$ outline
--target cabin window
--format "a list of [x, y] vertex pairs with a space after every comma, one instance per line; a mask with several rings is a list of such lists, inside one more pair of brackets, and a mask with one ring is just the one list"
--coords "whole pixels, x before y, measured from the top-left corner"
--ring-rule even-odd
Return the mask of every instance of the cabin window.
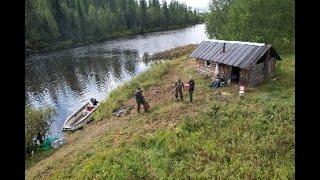
[[205, 66], [209, 66], [210, 68], [211, 64], [210, 60], [205, 60]]

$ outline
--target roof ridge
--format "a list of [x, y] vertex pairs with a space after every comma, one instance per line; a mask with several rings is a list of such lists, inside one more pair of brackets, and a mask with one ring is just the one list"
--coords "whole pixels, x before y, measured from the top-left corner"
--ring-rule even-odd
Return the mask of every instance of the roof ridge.
[[237, 44], [235, 43], [242, 44], [252, 45], [259, 46], [263, 46], [267, 44], [264, 43], [250, 42], [234, 41], [219, 40], [216, 39], [209, 39], [204, 41], [208, 41], [213, 42], [228, 43], [233, 43]]

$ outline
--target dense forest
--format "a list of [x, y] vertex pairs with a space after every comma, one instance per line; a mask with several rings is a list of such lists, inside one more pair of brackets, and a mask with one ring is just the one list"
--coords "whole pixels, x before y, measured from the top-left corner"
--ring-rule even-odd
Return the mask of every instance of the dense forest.
[[207, 31], [211, 38], [230, 40], [235, 40], [257, 42], [265, 42], [271, 44], [281, 52], [290, 51], [290, 52], [294, 51], [295, 39], [295, 1], [293, 0], [249, 0], [210, 0], [210, 8], [211, 12], [208, 16], [207, 27]]
[[159, 0], [124, 0], [34, 0], [25, 0], [25, 45], [26, 49], [40, 49], [47, 48], [64, 47], [80, 43], [85, 43], [97, 41], [110, 38], [119, 37], [131, 34], [138, 34], [146, 32], [170, 29], [181, 27], [201, 21], [201, 17], [197, 14], [196, 10], [189, 7], [184, 3], [180, 3], [174, 0], [168, 4], [165, 0], [160, 4]]

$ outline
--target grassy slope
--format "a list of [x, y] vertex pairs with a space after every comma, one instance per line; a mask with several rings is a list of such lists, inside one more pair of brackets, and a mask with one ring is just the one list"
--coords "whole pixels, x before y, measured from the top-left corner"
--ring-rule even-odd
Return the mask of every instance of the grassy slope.
[[[68, 143], [56, 151], [50, 156], [38, 162], [26, 170], [26, 179], [67, 179], [107, 179], [161, 179], [211, 178], [215, 177], [237, 179], [250, 178], [267, 179], [274, 178], [293, 179], [295, 175], [295, 141], [294, 62], [294, 55], [284, 56], [284, 61], [277, 63], [276, 80], [266, 82], [257, 87], [248, 89], [244, 99], [240, 100], [238, 96], [238, 86], [230, 85], [224, 88], [212, 89], [208, 87], [210, 81], [195, 73], [195, 61], [189, 60], [186, 56], [158, 65], [111, 93], [109, 99], [101, 105], [96, 116], [96, 121], [82, 130], [67, 135]], [[151, 112], [147, 113], [137, 114], [135, 110], [125, 117], [110, 117], [110, 111], [118, 104], [122, 103], [135, 105], [132, 95], [134, 89], [140, 85], [145, 91], [145, 95], [151, 106]], [[194, 93], [194, 103], [176, 101], [173, 97], [171, 87], [177, 75], [181, 76], [186, 81], [191, 74], [194, 78], [196, 83], [196, 89]], [[216, 91], [232, 93], [229, 95], [214, 95]]]

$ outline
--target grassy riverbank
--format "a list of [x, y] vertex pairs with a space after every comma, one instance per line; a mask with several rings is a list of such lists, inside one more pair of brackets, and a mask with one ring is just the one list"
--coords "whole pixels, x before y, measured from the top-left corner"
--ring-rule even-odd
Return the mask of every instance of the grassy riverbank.
[[[239, 87], [232, 84], [224, 88], [214, 89], [208, 87], [210, 80], [198, 75], [195, 71], [195, 61], [185, 56], [162, 63], [158, 63], [142, 74], [112, 92], [107, 100], [103, 102], [97, 111], [94, 122], [82, 130], [67, 134], [67, 143], [49, 156], [34, 164], [25, 171], [27, 179], [152, 179], [210, 179], [214, 178], [227, 179], [268, 179], [272, 178], [281, 179], [293, 179], [295, 175], [295, 112], [294, 55], [286, 55], [276, 66], [276, 81], [267, 81], [259, 86], [247, 90], [245, 99], [240, 100], [238, 96]], [[139, 114], [134, 110], [125, 117], [115, 117], [111, 116], [112, 109], [122, 104], [128, 104], [135, 105], [132, 92], [139, 86], [143, 89], [146, 98], [151, 106], [151, 112]], [[191, 74], [194, 78], [196, 84], [193, 103], [188, 103], [188, 97], [185, 91], [185, 101], [176, 101], [173, 95], [172, 86], [177, 76], [181, 76], [186, 81]], [[217, 95], [217, 92], [227, 92], [231, 95]]]

